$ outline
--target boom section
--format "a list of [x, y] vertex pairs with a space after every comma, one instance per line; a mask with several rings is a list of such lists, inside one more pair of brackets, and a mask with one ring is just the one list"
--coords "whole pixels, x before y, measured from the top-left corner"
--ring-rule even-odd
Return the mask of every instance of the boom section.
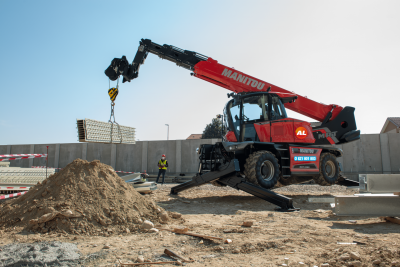
[[279, 87], [251, 76], [232, 68], [220, 64], [215, 60], [209, 57], [206, 61], [202, 61], [196, 64], [194, 72], [196, 77], [202, 79], [220, 86], [237, 93], [256, 92], [265, 92], [270, 86], [271, 88], [270, 93], [275, 93], [282, 98], [297, 96], [297, 100], [285, 103], [285, 107], [296, 112], [321, 122], [327, 119], [333, 119], [344, 109], [340, 106], [331, 104], [331, 105], [322, 104]]
[[271, 86], [271, 93], [275, 93], [283, 98], [297, 96], [297, 101], [293, 101], [285, 103], [285, 107], [296, 112], [321, 122], [326, 122], [336, 117], [343, 109], [341, 106], [331, 104], [331, 105], [322, 104], [279, 87], [256, 78], [234, 69], [218, 63], [218, 61], [193, 51], [184, 50], [174, 46], [165, 44], [161, 45], [155, 43], [148, 39], [142, 39], [132, 64], [129, 63], [124, 55], [122, 58], [114, 58], [105, 73], [110, 79], [114, 81], [121, 75], [123, 76], [123, 82], [130, 81], [138, 77], [140, 67], [145, 61], [149, 53], [153, 53], [161, 58], [175, 63], [179, 66], [192, 71], [191, 75], [217, 85], [236, 93], [255, 92], [266, 91]]

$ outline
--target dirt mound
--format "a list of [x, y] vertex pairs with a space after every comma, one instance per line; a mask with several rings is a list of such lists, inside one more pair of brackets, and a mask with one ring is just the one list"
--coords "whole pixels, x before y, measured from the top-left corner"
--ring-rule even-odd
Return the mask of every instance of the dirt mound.
[[24, 195], [4, 203], [0, 209], [1, 226], [21, 226], [28, 230], [44, 233], [50, 231], [78, 234], [99, 235], [106, 235], [131, 231], [135, 231], [144, 220], [149, 220], [154, 223], [161, 222], [160, 216], [164, 211], [151, 200], [141, 195], [131, 186], [122, 180], [115, 172], [112, 167], [95, 160], [90, 163], [86, 160], [76, 159], [59, 172], [33, 187]]

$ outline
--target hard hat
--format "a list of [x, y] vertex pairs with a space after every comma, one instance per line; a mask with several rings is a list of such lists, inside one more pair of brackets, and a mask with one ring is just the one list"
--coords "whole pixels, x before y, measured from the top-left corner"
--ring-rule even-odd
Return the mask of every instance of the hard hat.
[[162, 156], [162, 157], [166, 157], [164, 153]]

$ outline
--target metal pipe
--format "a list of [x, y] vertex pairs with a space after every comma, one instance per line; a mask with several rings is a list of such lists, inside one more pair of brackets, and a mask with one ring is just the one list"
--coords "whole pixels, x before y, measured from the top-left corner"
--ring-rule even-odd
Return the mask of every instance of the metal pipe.
[[47, 180], [47, 175], [48, 161], [48, 147], [50, 146], [46, 146], [47, 150], [46, 163], [46, 178]]
[[169, 140], [169, 124], [164, 124], [168, 127], [167, 134], [167, 140]]

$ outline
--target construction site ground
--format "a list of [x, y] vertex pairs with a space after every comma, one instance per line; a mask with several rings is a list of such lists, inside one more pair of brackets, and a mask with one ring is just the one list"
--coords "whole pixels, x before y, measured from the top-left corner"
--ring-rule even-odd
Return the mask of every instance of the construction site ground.
[[[284, 263], [287, 257], [290, 266], [303, 262], [308, 265], [317, 266], [327, 263], [331, 266], [400, 266], [400, 225], [383, 221], [375, 217], [339, 217], [334, 214], [334, 208], [329, 204], [309, 203], [308, 198], [313, 196], [330, 195], [350, 195], [358, 193], [358, 189], [350, 189], [342, 186], [294, 185], [274, 190], [274, 191], [293, 198], [295, 207], [302, 209], [297, 212], [282, 212], [274, 211], [274, 205], [243, 192], [227, 187], [218, 187], [206, 185], [188, 190], [173, 196], [169, 194], [172, 184], [160, 186], [154, 193], [146, 195], [146, 198], [152, 199], [161, 207], [167, 210], [181, 213], [184, 220], [177, 224], [173, 222], [157, 226], [165, 228], [189, 228], [189, 232], [219, 237], [223, 240], [207, 240], [182, 234], [177, 234], [162, 230], [154, 233], [142, 232], [129, 233], [106, 236], [95, 236], [47, 233], [43, 234], [26, 232], [18, 228], [1, 228], [0, 233], [0, 248], [10, 244], [59, 241], [76, 244], [82, 255], [81, 259], [93, 257], [91, 261], [79, 261], [79, 266], [117, 266], [121, 263], [136, 262], [139, 256], [154, 262], [173, 260], [163, 254], [166, 247], [187, 259], [191, 258], [195, 262], [182, 264], [188, 266], [277, 266]], [[243, 221], [254, 221], [251, 227], [242, 226]], [[233, 240], [228, 245], [223, 241], [227, 239]], [[172, 266], [175, 264], [166, 264], [162, 266]], [[354, 246], [354, 241], [361, 242]], [[0, 258], [0, 266], [4, 266]]]

